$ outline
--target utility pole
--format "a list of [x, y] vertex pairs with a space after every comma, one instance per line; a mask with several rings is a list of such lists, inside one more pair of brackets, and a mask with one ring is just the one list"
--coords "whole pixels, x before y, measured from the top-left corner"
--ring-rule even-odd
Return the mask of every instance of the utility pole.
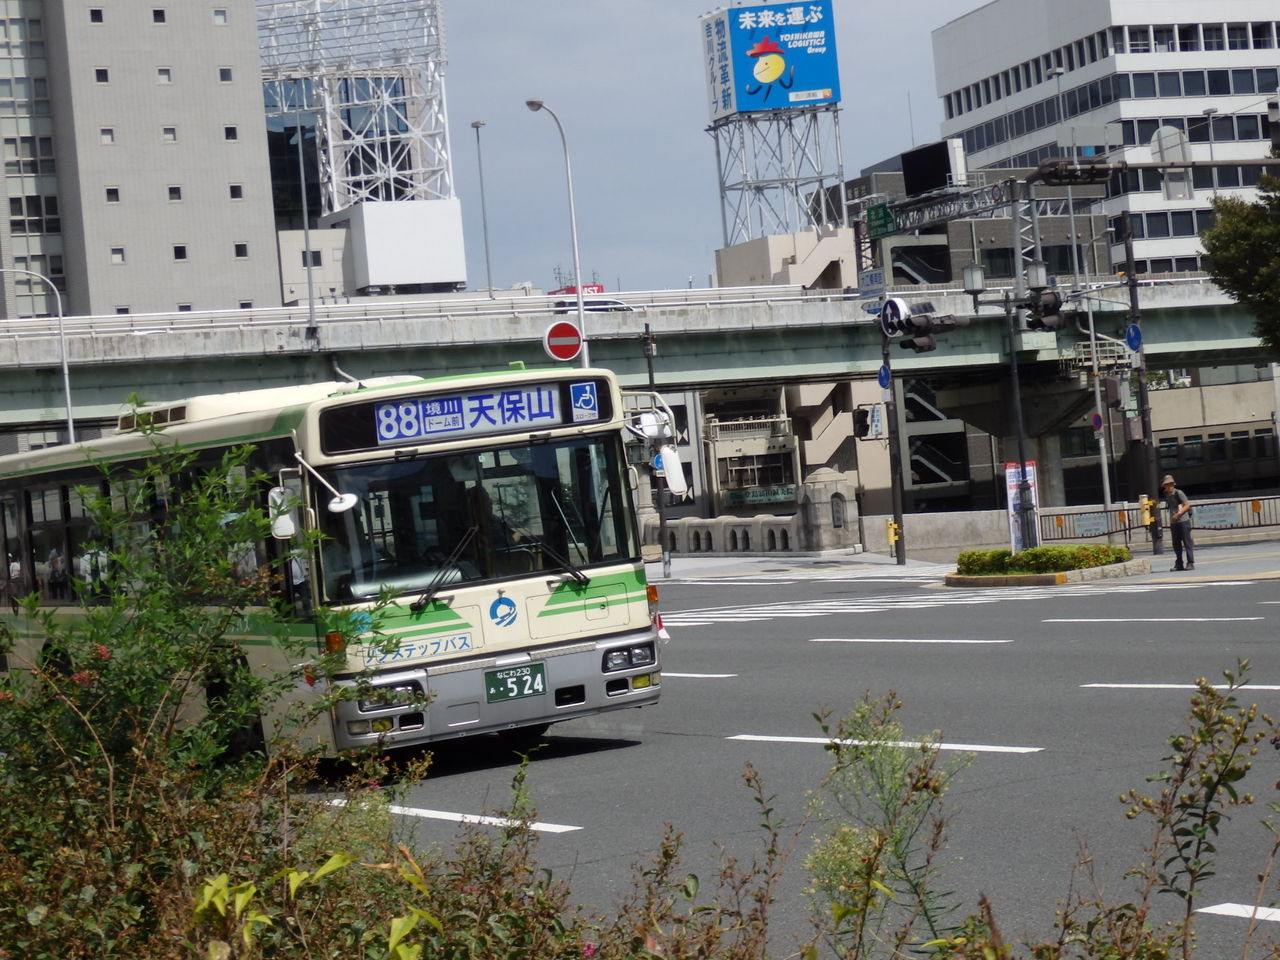
[[[671, 560], [666, 521], [663, 484], [655, 484], [655, 499], [659, 525], [659, 538], [661, 550], [663, 578], [669, 580], [671, 573]], [[656, 384], [654, 358], [656, 354], [656, 339], [652, 334], [650, 324], [646, 322], [644, 326], [644, 350], [646, 358], [649, 390], [656, 395]], [[672, 424], [670, 428], [674, 431], [676, 425]]]
[[882, 385], [885, 391], [885, 411], [886, 429], [889, 447], [891, 499], [896, 540], [893, 544], [896, 564], [906, 565], [906, 551], [903, 527], [903, 471], [898, 432], [898, 418], [895, 385], [892, 378], [890, 362], [890, 335], [882, 320]]
[[[1152, 424], [1145, 355], [1145, 346], [1140, 340], [1137, 351], [1138, 365], [1139, 409], [1142, 427], [1142, 453], [1144, 481], [1154, 501], [1160, 489]], [[1140, 311], [1133, 238], [1129, 210], [1124, 210], [1121, 215], [1121, 226], [1126, 258], [1126, 276], [1129, 298], [1129, 319], [1132, 326], [1140, 328]], [[1159, 509], [1153, 502], [1152, 511], [1151, 535], [1153, 554], [1163, 555], [1163, 541]]]

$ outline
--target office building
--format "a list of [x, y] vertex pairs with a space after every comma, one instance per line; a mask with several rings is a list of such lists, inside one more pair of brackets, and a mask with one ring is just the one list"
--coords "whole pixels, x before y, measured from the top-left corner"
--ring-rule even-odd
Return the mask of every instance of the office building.
[[248, 308], [279, 303], [279, 280], [254, 10], [252, 0], [0, 0], [4, 37], [0, 49], [0, 113], [9, 217], [0, 224], [4, 316], [53, 314], [58, 306], [44, 281], [14, 270], [27, 270], [47, 276], [64, 291], [62, 308], [68, 315]]
[[936, 86], [944, 104], [943, 136], [963, 139], [970, 170], [1035, 166], [1046, 159], [1071, 156], [1143, 163], [1162, 158], [1151, 145], [1158, 129], [1172, 130], [1163, 158], [1211, 162], [1184, 175], [1139, 169], [1114, 176], [1101, 207], [1111, 219], [1112, 260], [1124, 260], [1117, 216], [1125, 209], [1132, 214], [1137, 271], [1157, 274], [1203, 268], [1203, 251], [1197, 236], [1212, 222], [1211, 201], [1217, 194], [1253, 198], [1261, 168], [1239, 163], [1266, 157], [1271, 149], [1267, 103], [1276, 96], [1280, 10], [1269, 0], [995, 0], [933, 31]]

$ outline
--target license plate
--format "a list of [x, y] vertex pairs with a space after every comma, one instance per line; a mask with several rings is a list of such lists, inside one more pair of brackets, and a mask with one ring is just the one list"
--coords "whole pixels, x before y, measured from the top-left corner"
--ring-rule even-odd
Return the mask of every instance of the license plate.
[[499, 702], [543, 695], [546, 693], [545, 666], [541, 662], [485, 671], [486, 698], [489, 703]]

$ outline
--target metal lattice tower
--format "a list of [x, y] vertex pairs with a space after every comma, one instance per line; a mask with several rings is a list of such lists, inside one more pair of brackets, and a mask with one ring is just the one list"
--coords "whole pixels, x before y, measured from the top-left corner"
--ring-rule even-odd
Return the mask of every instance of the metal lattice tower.
[[444, 85], [445, 50], [441, 20], [441, 0], [257, 0], [258, 25], [268, 116], [290, 116], [301, 110], [314, 115], [324, 212], [331, 213], [363, 201], [452, 199], [453, 194]]
[[707, 128], [716, 143], [725, 247], [772, 234], [787, 234], [826, 224], [845, 224], [844, 180], [837, 105], [766, 112], [734, 114]]

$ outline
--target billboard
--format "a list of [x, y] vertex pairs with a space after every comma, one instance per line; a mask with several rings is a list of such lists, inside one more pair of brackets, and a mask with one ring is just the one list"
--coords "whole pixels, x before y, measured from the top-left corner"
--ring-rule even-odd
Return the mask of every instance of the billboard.
[[768, 111], [837, 103], [840, 96], [832, 0], [816, 0], [804, 3], [771, 3], [720, 10], [704, 16], [700, 21], [711, 120], [715, 121], [736, 113]]

